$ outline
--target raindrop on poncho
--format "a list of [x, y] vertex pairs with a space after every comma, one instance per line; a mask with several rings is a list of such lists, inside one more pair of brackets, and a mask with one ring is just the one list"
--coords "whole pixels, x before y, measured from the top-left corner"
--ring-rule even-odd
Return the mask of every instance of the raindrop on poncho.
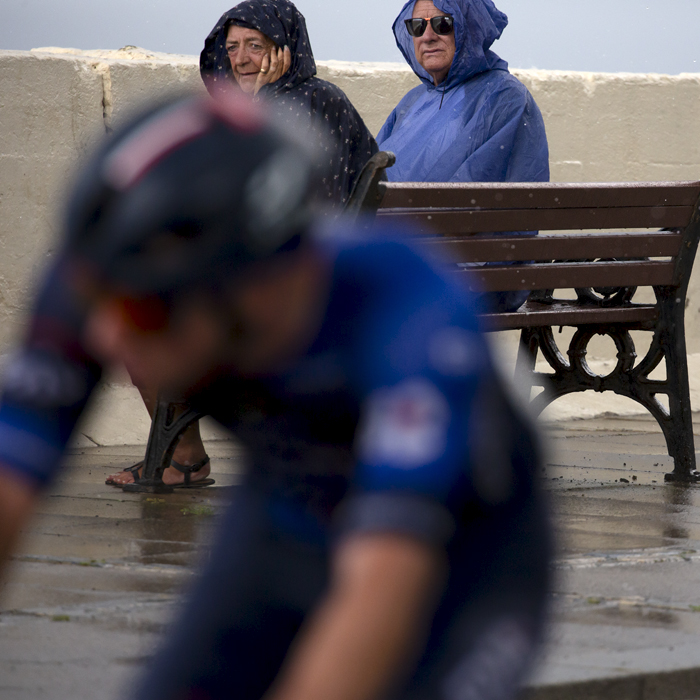
[[380, 149], [396, 153], [398, 163], [386, 172], [391, 181], [450, 182], [549, 181], [549, 156], [544, 124], [540, 111], [525, 86], [508, 72], [508, 65], [489, 48], [500, 37], [508, 21], [506, 15], [499, 11], [490, 0], [432, 0], [438, 9], [454, 18], [456, 53], [447, 78], [437, 87], [416, 59], [413, 42], [403, 21], [413, 15], [414, 0], [410, 0], [401, 11], [393, 26], [396, 42], [404, 57], [423, 83], [405, 96], [391, 114], [377, 137]]
[[342, 205], [346, 203], [363, 166], [377, 151], [377, 145], [354, 106], [340, 88], [316, 77], [316, 66], [304, 18], [292, 2], [285, 0], [247, 0], [234, 7], [222, 16], [207, 38], [200, 59], [200, 72], [209, 92], [213, 94], [235, 82], [226, 47], [226, 37], [230, 24], [235, 23], [261, 32], [274, 41], [278, 47], [289, 46], [292, 57], [291, 69], [276, 82], [263, 87], [257, 95], [267, 100], [270, 106], [283, 121], [307, 124], [314, 142], [325, 142], [324, 148], [328, 157], [323, 170], [329, 173], [324, 179], [328, 198], [333, 204]]

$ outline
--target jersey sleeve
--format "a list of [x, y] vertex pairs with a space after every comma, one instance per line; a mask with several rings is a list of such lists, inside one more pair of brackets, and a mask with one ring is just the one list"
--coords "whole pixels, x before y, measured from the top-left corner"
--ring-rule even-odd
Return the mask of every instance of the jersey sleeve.
[[83, 306], [67, 282], [67, 270], [58, 263], [47, 277], [37, 298], [25, 342], [9, 359], [4, 368], [0, 382], [2, 393], [0, 400], [0, 465], [17, 473], [39, 487], [49, 482], [59, 466], [68, 441], [101, 374], [100, 367], [83, 348], [80, 339], [85, 316]]
[[376, 301], [360, 335], [356, 357], [363, 358], [361, 416], [355, 439], [356, 468], [352, 494], [344, 505], [342, 520], [346, 532], [399, 532], [443, 546], [451, 539], [464, 504], [480, 500], [475, 476], [476, 431], [482, 398], [495, 379], [484, 337], [478, 330], [471, 303], [421, 261], [404, 260], [402, 276], [394, 277], [389, 266], [382, 268], [383, 279], [372, 291]]

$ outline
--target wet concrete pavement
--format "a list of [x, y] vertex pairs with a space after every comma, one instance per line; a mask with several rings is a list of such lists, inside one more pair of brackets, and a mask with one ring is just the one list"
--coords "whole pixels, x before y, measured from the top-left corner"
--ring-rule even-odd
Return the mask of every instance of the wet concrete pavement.
[[144, 447], [74, 449], [58, 482], [42, 502], [0, 593], [0, 700], [33, 700], [40, 697], [55, 700], [110, 700], [123, 697], [158, 642], [199, 559], [207, 556], [206, 544], [217, 512], [221, 509], [240, 472], [239, 451], [232, 442], [208, 443], [217, 485], [203, 490], [179, 490], [168, 496], [129, 494], [104, 484], [105, 476], [142, 458]]
[[543, 482], [550, 494], [559, 546], [552, 606], [553, 614], [548, 643], [540, 667], [531, 682], [531, 697], [540, 700], [613, 699], [623, 700], [689, 700], [700, 697], [700, 486], [664, 485], [664, 474], [673, 468], [660, 432], [652, 420], [603, 419], [562, 424], [549, 430], [552, 449]]
[[[559, 543], [549, 639], [528, 694], [531, 700], [583, 699], [688, 700], [700, 697], [700, 486], [682, 487], [663, 484], [663, 474], [672, 468], [659, 429], [649, 420], [598, 419], [551, 426], [551, 453], [543, 481], [551, 497]], [[206, 546], [216, 516], [239, 478], [242, 458], [234, 442], [208, 443], [217, 487], [165, 496], [130, 494], [103, 485], [105, 475], [140, 458], [143, 447], [80, 449], [69, 455], [69, 467], [40, 506], [0, 595], [0, 699], [111, 700], [122, 697], [154, 649], [191, 578], [191, 570], [207, 552]]]

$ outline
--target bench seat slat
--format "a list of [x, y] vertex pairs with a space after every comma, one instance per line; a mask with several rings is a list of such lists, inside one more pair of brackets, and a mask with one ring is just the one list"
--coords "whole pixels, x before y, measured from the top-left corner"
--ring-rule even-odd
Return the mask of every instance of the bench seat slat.
[[438, 249], [444, 254], [458, 262], [492, 262], [562, 260], [613, 258], [673, 257], [678, 254], [682, 241], [682, 234], [671, 232], [659, 232], [650, 234], [624, 233], [603, 235], [573, 234], [540, 236], [535, 238], [506, 236], [484, 238], [474, 237], [457, 239], [437, 237], [421, 239], [417, 242], [431, 250]]
[[674, 262], [660, 262], [652, 261], [634, 262], [569, 263], [540, 264], [482, 267], [459, 269], [453, 273], [462, 280], [474, 291], [505, 291], [579, 288], [584, 287], [632, 287], [673, 284]]
[[434, 233], [452, 235], [486, 232], [530, 231], [635, 228], [684, 228], [689, 222], [694, 209], [690, 205], [669, 207], [626, 207], [602, 209], [556, 209], [546, 210], [530, 209], [484, 210], [472, 209], [464, 210], [444, 209], [422, 210], [380, 209], [376, 214], [381, 222], [395, 225], [413, 227], [415, 232], [424, 235]]
[[480, 207], [490, 209], [584, 208], [589, 207], [692, 206], [700, 199], [700, 182], [679, 182], [675, 183], [604, 183], [582, 184], [516, 183], [379, 183], [380, 191], [384, 193], [382, 208], [406, 207], [417, 208], [442, 207]]
[[561, 302], [549, 305], [535, 302], [527, 302], [520, 310], [511, 313], [485, 314], [479, 317], [485, 331], [518, 330], [531, 327], [570, 326], [622, 323], [638, 329], [653, 329], [658, 317], [658, 309], [655, 305], [637, 304], [617, 308], [584, 307], [571, 303]]

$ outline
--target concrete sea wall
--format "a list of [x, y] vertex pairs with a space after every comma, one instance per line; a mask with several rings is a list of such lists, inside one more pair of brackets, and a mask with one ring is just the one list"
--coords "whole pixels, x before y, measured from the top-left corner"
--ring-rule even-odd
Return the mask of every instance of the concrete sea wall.
[[[50, 48], [26, 52], [0, 51], [0, 353], [7, 353], [23, 327], [29, 292], [55, 246], [59, 230], [63, 196], [78, 165], [99, 142], [145, 101], [174, 90], [202, 90], [196, 57], [159, 54], [129, 47], [118, 51], [80, 51]], [[550, 141], [552, 178], [556, 181], [700, 180], [700, 73], [676, 76], [514, 70], [532, 92], [543, 113]], [[337, 84], [347, 93], [375, 135], [392, 108], [417, 81], [411, 70], [401, 64], [327, 62], [319, 62], [319, 76]], [[132, 390], [119, 377], [99, 391], [95, 401], [96, 409], [82, 432], [92, 440], [101, 444], [144, 442], [147, 419]], [[700, 402], [700, 266], [696, 266], [687, 309], [688, 341], [694, 392]], [[622, 413], [635, 410], [626, 404], [587, 395], [558, 408], [555, 416], [585, 415], [607, 411]]]

